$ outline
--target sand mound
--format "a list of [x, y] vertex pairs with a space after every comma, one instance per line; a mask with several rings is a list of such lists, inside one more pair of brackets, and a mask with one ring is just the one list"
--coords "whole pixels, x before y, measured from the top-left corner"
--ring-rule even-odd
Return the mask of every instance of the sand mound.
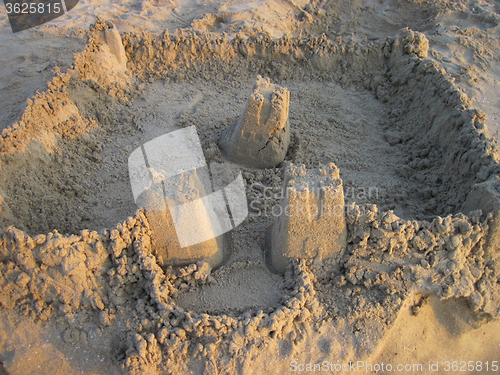
[[[128, 70], [124, 69], [121, 53], [116, 52], [116, 32], [107, 40], [102, 33], [113, 28], [98, 20], [87, 48], [76, 57], [73, 67], [60, 75], [29, 105], [21, 121], [4, 132], [0, 144], [2, 210], [0, 218], [3, 230], [0, 251], [0, 305], [35, 319], [57, 322], [55, 329], [68, 345], [105, 348], [104, 354], [114, 360], [111, 372], [121, 369], [129, 373], [256, 373], [249, 358], [280, 355], [267, 363], [267, 372], [288, 368], [290, 360], [314, 362], [359, 359], [372, 352], [396, 318], [400, 309], [414, 293], [466, 299], [478, 320], [498, 317], [500, 268], [495, 249], [497, 239], [489, 228], [497, 220], [477, 211], [461, 213], [462, 205], [477, 183], [494, 181], [500, 171], [497, 152], [484, 124], [484, 114], [472, 108], [469, 101], [438, 65], [427, 59], [427, 38], [406, 28], [393, 38], [362, 43], [329, 40], [325, 37], [272, 39], [265, 32], [232, 39], [199, 33], [122, 34]], [[285, 163], [269, 169], [242, 169], [251, 213], [249, 219], [229, 235], [231, 247], [223, 266], [213, 272], [203, 261], [180, 268], [160, 267], [151, 243], [155, 240], [143, 211], [135, 208], [127, 171], [127, 155], [145, 142], [175, 129], [196, 125], [206, 160], [224, 161], [217, 144], [222, 132], [240, 117], [257, 75], [267, 76], [290, 91], [290, 127], [293, 140], [284, 161], [313, 169], [333, 162], [339, 167], [346, 203], [347, 246], [341, 258], [332, 263], [312, 259], [290, 260], [283, 277], [269, 272], [264, 260], [265, 233], [275, 219]], [[111, 332], [106, 346], [96, 332]], [[92, 361], [90, 373], [100, 364]], [[320, 350], [305, 351], [312, 345]]]

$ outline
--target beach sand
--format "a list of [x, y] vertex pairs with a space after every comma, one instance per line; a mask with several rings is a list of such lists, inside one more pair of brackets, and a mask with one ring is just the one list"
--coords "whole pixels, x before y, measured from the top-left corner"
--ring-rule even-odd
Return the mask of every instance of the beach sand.
[[[12, 34], [4, 6], [0, 8], [0, 128], [5, 129], [0, 140], [0, 288], [0, 373], [21, 374], [288, 374], [303, 370], [354, 373], [493, 374], [500, 361], [500, 267], [493, 238], [494, 219], [469, 211], [495, 207], [470, 195], [476, 183], [494, 181], [500, 173], [497, 141], [500, 131], [499, 57], [500, 5], [493, 1], [238, 1], [83, 1], [65, 15], [42, 26]], [[260, 74], [290, 92], [290, 147], [283, 163], [272, 169], [241, 168], [249, 210], [248, 219], [224, 237], [223, 264], [213, 270], [202, 260], [172, 268], [155, 251], [155, 233], [143, 210], [137, 211], [126, 165], [132, 150], [166, 133], [195, 125], [207, 163], [224, 163], [218, 142], [224, 130], [241, 117]], [[313, 170], [333, 162], [339, 169], [346, 206], [346, 244], [334, 262], [320, 256], [323, 250], [311, 249], [303, 259], [292, 260], [284, 275], [274, 272], [269, 263], [269, 233], [284, 198], [279, 196], [289, 162]], [[120, 33], [126, 62], [101, 38], [109, 20]]]

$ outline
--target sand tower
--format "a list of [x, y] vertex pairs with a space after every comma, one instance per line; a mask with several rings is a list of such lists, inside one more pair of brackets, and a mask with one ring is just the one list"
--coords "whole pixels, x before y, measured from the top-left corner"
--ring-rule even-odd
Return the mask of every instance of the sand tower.
[[284, 160], [289, 144], [290, 136], [288, 116], [290, 95], [287, 89], [271, 83], [269, 79], [265, 79], [259, 76], [252, 94], [241, 117], [223, 133], [219, 143], [221, 150], [228, 160], [247, 167], [258, 168], [269, 168], [274, 167]]
[[152, 232], [152, 243], [156, 256], [161, 258], [163, 265], [177, 265], [181, 266], [199, 260], [206, 260], [213, 268], [222, 262], [223, 237], [216, 235], [220, 232], [220, 228], [213, 227], [217, 220], [211, 220], [216, 215], [210, 201], [203, 198], [208, 196], [203, 182], [205, 176], [204, 172], [190, 171], [177, 176], [161, 183], [154, 185], [140, 196], [137, 201], [138, 206], [143, 207]]
[[126, 69], [127, 57], [123, 45], [121, 37], [117, 29], [113, 23], [109, 21], [105, 22], [101, 19], [99, 17], [94, 27], [94, 37], [97, 43], [102, 46], [107, 46], [106, 51], [109, 51], [116, 59], [117, 65], [121, 68]]
[[238, 169], [226, 163], [211, 163], [207, 165], [195, 127], [192, 126], [165, 134], [150, 141], [133, 151], [129, 158], [129, 172], [134, 198], [137, 205], [144, 210], [152, 232], [153, 247], [157, 256], [162, 258], [163, 264], [182, 265], [201, 260], [207, 261], [212, 267], [219, 265], [223, 258], [223, 234], [231, 230], [245, 219], [248, 213], [242, 176]]
[[310, 259], [340, 259], [347, 245], [347, 230], [344, 212], [344, 199], [342, 181], [339, 177], [339, 169], [332, 163], [326, 166], [315, 169], [306, 169], [304, 165], [300, 166], [289, 165], [286, 169], [283, 184], [283, 196], [280, 206], [281, 207], [271, 230], [270, 247], [270, 258], [273, 268], [279, 272], [284, 272], [289, 258]]

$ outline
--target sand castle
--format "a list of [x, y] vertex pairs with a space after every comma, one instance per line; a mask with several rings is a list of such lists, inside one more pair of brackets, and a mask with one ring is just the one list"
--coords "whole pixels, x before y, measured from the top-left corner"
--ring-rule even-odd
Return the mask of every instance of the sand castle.
[[[314, 170], [306, 170], [304, 165], [299, 167], [291, 165], [285, 169], [285, 176], [282, 188], [284, 195], [280, 203], [280, 211], [270, 233], [270, 252], [271, 268], [283, 274], [291, 259], [316, 259], [320, 261], [327, 258], [338, 262], [346, 248], [347, 229], [345, 219], [343, 190], [338, 168], [333, 164]], [[219, 143], [224, 154], [229, 160], [248, 167], [261, 168], [273, 167], [282, 162], [287, 152], [290, 139], [289, 118], [289, 92], [287, 88], [280, 87], [259, 76], [252, 94], [240, 119], [225, 131]], [[323, 233], [322, 237], [316, 234]]]
[[[244, 40], [204, 39], [198, 36], [122, 34], [131, 74], [151, 84], [140, 83], [146, 102], [124, 89], [118, 76], [105, 77], [88, 71], [89, 61], [95, 64], [100, 56], [94, 40], [76, 59], [73, 69], [54, 78], [49, 91], [38, 95], [28, 106], [22, 121], [4, 132], [0, 144], [3, 209], [0, 249], [0, 303], [31, 320], [56, 321], [61, 346], [94, 349], [97, 331], [108, 337], [103, 351], [130, 374], [180, 373], [193, 369], [215, 374], [224, 371], [245, 373], [279, 372], [290, 367], [290, 361], [355, 360], [372, 354], [414, 292], [467, 302], [470, 312], [481, 319], [498, 319], [500, 312], [500, 267], [496, 257], [498, 228], [498, 153], [484, 128], [484, 116], [471, 108], [468, 100], [439, 66], [426, 58], [424, 38], [406, 29], [400, 37], [361, 44], [317, 38], [270, 40], [258, 33]], [[288, 69], [290, 91], [302, 89], [303, 99], [293, 116], [300, 137], [291, 158], [298, 166], [265, 169], [259, 156], [244, 172], [247, 196], [253, 183], [268, 183], [270, 189], [291, 191], [277, 202], [284, 213], [297, 208], [299, 215], [254, 216], [233, 232], [229, 265], [211, 274], [208, 262], [196, 261], [184, 267], [165, 267], [154, 249], [155, 221], [147, 210], [136, 210], [126, 166], [130, 152], [166, 132], [161, 110], [172, 102], [172, 117], [191, 120], [203, 129], [202, 149], [210, 163], [224, 161], [216, 148], [221, 122], [242, 110], [233, 98], [247, 99], [239, 85], [217, 102], [216, 94], [194, 111], [174, 112], [193, 96], [193, 82], [208, 91], [220, 83], [219, 72], [234, 74], [217, 89], [224, 91], [241, 76], [247, 85], [279, 60], [285, 68], [273, 72], [273, 80], [280, 82], [281, 71]], [[349, 178], [380, 182], [371, 173], [388, 154], [388, 186], [396, 181], [399, 188], [410, 187], [400, 199], [379, 197], [378, 205], [346, 202], [342, 190]], [[354, 120], [339, 110], [320, 117], [315, 105], [325, 99], [321, 111], [330, 111], [333, 98], [341, 103], [349, 86], [379, 111], [368, 110], [362, 121], [370, 125], [377, 146], [372, 154], [363, 154], [368, 147], [356, 121], [363, 109], [353, 100]], [[202, 175], [186, 174], [177, 193], [195, 191], [188, 199], [202, 197]], [[271, 264], [284, 275], [270, 275], [261, 260], [262, 242], [271, 224]], [[277, 206], [275, 197], [256, 196], [257, 210]], [[404, 204], [410, 215], [424, 213], [426, 218], [407, 220], [393, 211]], [[228, 305], [227, 301], [243, 294], [248, 302], [244, 309]], [[325, 206], [345, 206], [344, 214], [330, 219]], [[186, 307], [184, 299], [190, 293], [201, 293], [195, 306]], [[217, 310], [203, 304], [208, 295], [219, 297]], [[239, 164], [238, 150], [245, 150], [237, 136], [231, 146]], [[281, 162], [286, 149], [278, 146], [272, 164]], [[188, 128], [181, 120], [169, 125], [168, 132]], [[341, 147], [347, 138], [356, 149], [356, 155]], [[308, 92], [312, 76], [321, 95]], [[262, 298], [274, 286], [278, 291], [275, 299]], [[341, 182], [337, 167], [327, 164], [334, 159], [345, 174]], [[265, 280], [264, 287], [254, 287], [257, 278]], [[155, 103], [160, 85], [163, 98]], [[354, 158], [361, 153], [370, 163]], [[165, 79], [166, 84], [156, 85], [155, 79]], [[271, 128], [286, 125], [277, 120]], [[314, 231], [326, 236], [308, 237]]]

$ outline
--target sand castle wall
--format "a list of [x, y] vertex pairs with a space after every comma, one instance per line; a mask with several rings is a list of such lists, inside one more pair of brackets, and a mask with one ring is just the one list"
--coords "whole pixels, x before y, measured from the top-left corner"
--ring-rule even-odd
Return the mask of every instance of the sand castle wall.
[[[498, 225], [498, 211], [497, 204], [493, 203], [498, 195], [492, 192], [493, 186], [498, 186], [497, 179], [500, 169], [498, 147], [494, 139], [490, 138], [485, 122], [486, 118], [485, 114], [473, 108], [470, 100], [446, 75], [445, 71], [432, 61], [418, 58], [414, 55], [403, 55], [394, 61], [393, 55], [402, 54], [395, 45], [389, 63], [394, 102], [398, 107], [397, 113], [390, 114], [395, 120], [385, 135], [391, 144], [400, 144], [408, 153], [408, 167], [400, 173], [426, 182], [428, 189], [420, 193], [428, 198], [428, 211], [448, 214], [459, 212], [466, 214], [473, 210], [482, 209], [484, 217], [491, 213], [490, 224], [495, 229]], [[499, 246], [497, 230], [493, 229], [488, 244], [487, 253], [491, 257], [498, 252]], [[378, 97], [384, 100], [386, 86], [377, 88]], [[404, 30], [403, 35], [408, 35], [408, 31]]]
[[[271, 40], [264, 35], [254, 35], [245, 39], [239, 38], [229, 41], [223, 38], [211, 40], [197, 35], [170, 35], [166, 33], [158, 37], [148, 36], [139, 40], [129, 33], [123, 36], [125, 48], [130, 60], [129, 66], [140, 76], [167, 77], [174, 79], [189, 79], [194, 75], [203, 74], [205, 68], [222, 69], [212, 66], [214, 60], [223, 61], [258, 72], [265, 71], [276, 80], [304, 76], [304, 67], [324, 73], [324, 76], [344, 84], [357, 84], [372, 89], [381, 101], [389, 102], [397, 108], [388, 115], [387, 141], [408, 149], [409, 167], [420, 175], [432, 168], [433, 175], [446, 175], [451, 169], [458, 172], [458, 178], [445, 177], [438, 193], [451, 208], [434, 204], [434, 210], [457, 210], [475, 182], [485, 181], [491, 174], [498, 173], [496, 151], [493, 140], [488, 137], [484, 114], [472, 108], [469, 100], [438, 65], [427, 58], [428, 43], [423, 35], [405, 29], [396, 38], [381, 42], [358, 43], [338, 41], [334, 43], [324, 37], [296, 40], [287, 39]], [[168, 53], [170, 46], [178, 46], [173, 54]], [[184, 74], [183, 69], [192, 69], [190, 74]], [[431, 150], [431, 145], [439, 146], [437, 150]], [[407, 170], [401, 174], [410, 174]], [[221, 71], [215, 74], [225, 74]]]
[[354, 82], [369, 84], [373, 76], [384, 75], [387, 70], [383, 47], [385, 43], [377, 42], [358, 43], [351, 41], [344, 41], [340, 38], [333, 43], [324, 36], [294, 39], [286, 37], [276, 40], [264, 33], [257, 33], [244, 38], [239, 36], [231, 40], [223, 36], [213, 36], [206, 34], [188, 33], [181, 30], [175, 34], [164, 33], [160, 35], [146, 34], [142, 36], [130, 33], [122, 33], [123, 44], [129, 60], [128, 67], [138, 76], [144, 78], [169, 78], [175, 81], [189, 80], [196, 76], [218, 76], [222, 79], [233, 75], [237, 68], [270, 77], [278, 81], [287, 78], [307, 76], [309, 69], [327, 73], [324, 77], [333, 77], [346, 85]]
[[[211, 343], [223, 341], [228, 353], [238, 352], [251, 340], [263, 335], [274, 337], [291, 325], [292, 321], [305, 322], [310, 316], [309, 310], [305, 313], [305, 309], [314, 310], [318, 303], [313, 299], [312, 276], [303, 266], [295, 265], [288, 273], [290, 288], [283, 297], [283, 305], [271, 313], [265, 313], [261, 310], [254, 314], [246, 314], [238, 318], [225, 315], [213, 316], [186, 311], [175, 304], [173, 297], [185, 288], [210, 282], [210, 268], [207, 263], [201, 262], [174, 271], [170, 268], [166, 274], [151, 253], [150, 238], [151, 233], [145, 215], [140, 210], [137, 215], [129, 218], [115, 229], [100, 233], [84, 230], [79, 235], [65, 236], [55, 232], [31, 238], [18, 229], [8, 228], [2, 236], [0, 259], [2, 269], [0, 303], [5, 308], [19, 307], [26, 313], [45, 321], [55, 314], [63, 314], [71, 320], [80, 311], [85, 310], [95, 316], [102, 327], [109, 326], [119, 312], [132, 308], [132, 315], [151, 320], [135, 333], [135, 329], [130, 330], [125, 342], [126, 354], [122, 360], [127, 371], [155, 371], [162, 358], [161, 351], [174, 356], [192, 349], [201, 342], [205, 343], [198, 355], [206, 353]], [[67, 334], [66, 340], [72, 344], [85, 339], [83, 330], [73, 327]], [[197, 343], [191, 341], [196, 335]]]

